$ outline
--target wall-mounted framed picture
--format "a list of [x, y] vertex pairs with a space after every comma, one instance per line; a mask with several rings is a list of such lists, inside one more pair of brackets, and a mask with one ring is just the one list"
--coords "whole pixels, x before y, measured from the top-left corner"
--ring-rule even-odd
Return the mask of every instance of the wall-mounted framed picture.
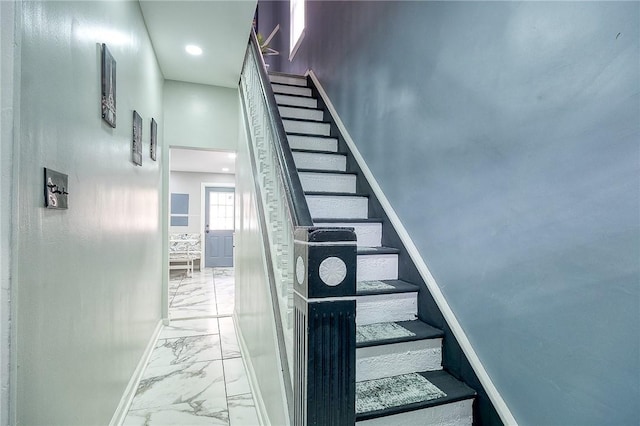
[[102, 45], [102, 64], [101, 81], [102, 95], [101, 103], [102, 117], [112, 128], [116, 128], [116, 62], [104, 42]]
[[141, 166], [142, 164], [142, 119], [140, 115], [134, 109], [133, 114], [133, 126], [132, 149], [132, 159], [135, 164]]
[[157, 160], [156, 156], [157, 154], [157, 122], [152, 117], [151, 124], [150, 149], [150, 156], [153, 161]]

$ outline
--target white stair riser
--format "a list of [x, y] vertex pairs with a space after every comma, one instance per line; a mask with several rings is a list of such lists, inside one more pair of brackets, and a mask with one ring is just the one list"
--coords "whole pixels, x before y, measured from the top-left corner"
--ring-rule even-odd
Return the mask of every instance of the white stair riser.
[[313, 122], [301, 121], [293, 121], [285, 119], [284, 118], [283, 122], [286, 133], [298, 133], [305, 134], [326, 136], [330, 136], [330, 124], [328, 123]]
[[471, 426], [473, 422], [473, 411], [472, 407], [473, 403], [472, 399], [455, 402], [412, 411], [405, 412], [389, 416], [381, 417], [357, 422], [356, 426], [390, 426], [388, 425], [401, 426], [432, 425], [445, 426]]
[[349, 218], [358, 219], [367, 218], [368, 212], [368, 199], [363, 197], [311, 195], [307, 195], [306, 199], [312, 218]]
[[357, 245], [365, 247], [381, 247], [382, 229], [382, 223], [369, 222], [357, 223], [351, 223], [345, 222], [343, 223], [315, 223], [314, 226], [329, 227], [353, 227], [357, 236]]
[[271, 75], [269, 76], [271, 83], [280, 84], [297, 85], [295, 86], [307, 87], [307, 82], [306, 78], [302, 77], [297, 77], [277, 75]]
[[398, 279], [398, 254], [377, 254], [375, 255], [357, 255], [357, 281], [374, 280], [393, 280]]
[[370, 380], [417, 372], [442, 370], [442, 338], [422, 340], [358, 348], [356, 352], [356, 381]]
[[294, 163], [298, 169], [309, 169], [333, 171], [346, 171], [346, 156], [334, 154], [316, 153], [293, 152]]
[[310, 172], [300, 172], [299, 175], [304, 191], [334, 192], [355, 193], [356, 191], [356, 176], [347, 174], [312, 173]]
[[291, 107], [284, 106], [280, 106], [278, 109], [282, 118], [289, 118], [304, 119], [309, 120], [322, 121], [324, 117], [324, 114], [322, 110], [307, 109]]
[[308, 136], [288, 135], [287, 138], [291, 149], [300, 149], [309, 150], [328, 151], [337, 152], [338, 147], [337, 144], [337, 139], [333, 138], [323, 138]]
[[417, 307], [417, 292], [410, 292], [408, 293], [401, 293], [363, 296], [357, 296], [356, 311], [356, 324], [363, 325], [384, 322], [393, 322], [413, 320], [416, 319]]
[[313, 98], [299, 97], [280, 94], [275, 94], [276, 101], [278, 105], [298, 106], [305, 107], [313, 108], [317, 108], [317, 99]]
[[302, 87], [296, 87], [277, 84], [272, 84], [272, 88], [274, 93], [285, 94], [289, 94], [303, 96], [312, 96], [312, 92], [310, 88]]

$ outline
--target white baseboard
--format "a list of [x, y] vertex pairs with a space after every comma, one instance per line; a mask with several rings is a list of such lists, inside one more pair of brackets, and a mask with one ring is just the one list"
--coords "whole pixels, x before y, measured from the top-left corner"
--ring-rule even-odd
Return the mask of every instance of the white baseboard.
[[266, 407], [264, 401], [257, 385], [258, 382], [254, 367], [249, 356], [248, 348], [244, 338], [238, 325], [238, 320], [234, 310], [233, 321], [240, 349], [248, 380], [256, 407], [258, 418], [260, 425], [270, 425], [270, 423]]
[[115, 412], [114, 413], [109, 424], [111, 426], [118, 426], [122, 424], [126, 416], [139, 384], [143, 373], [158, 339], [158, 338], [163, 326], [163, 320], [159, 320], [149, 341], [146, 348], [135, 369]]
[[312, 79], [322, 99], [327, 107], [353, 156], [371, 187], [374, 194], [377, 198], [415, 265], [467, 358], [495, 408], [505, 425], [517, 425], [516, 421], [485, 369], [455, 315], [441, 291], [438, 285], [408, 233], [368, 167], [332, 103], [313, 70], [308, 70], [306, 74]]

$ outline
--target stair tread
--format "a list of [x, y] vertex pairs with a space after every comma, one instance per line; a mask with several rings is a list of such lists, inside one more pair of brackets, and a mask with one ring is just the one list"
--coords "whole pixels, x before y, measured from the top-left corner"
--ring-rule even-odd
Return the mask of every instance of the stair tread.
[[381, 247], [376, 247], [358, 246], [357, 251], [357, 255], [366, 255], [389, 254], [399, 254], [400, 250], [396, 248], [383, 246]]
[[[443, 370], [439, 370], [399, 375], [395, 377], [358, 382], [356, 386], [356, 407], [364, 405], [360, 412], [356, 412], [356, 421], [360, 421], [432, 407], [468, 399], [475, 397], [475, 391]], [[411, 396], [404, 386], [407, 378], [411, 379], [417, 376], [421, 376], [447, 395], [427, 400], [412, 402]], [[376, 408], [377, 399], [384, 399], [386, 407]], [[395, 404], [383, 395], [393, 395], [397, 403]], [[400, 402], [404, 398], [410, 402], [404, 403]], [[367, 409], [367, 405], [374, 408]]]
[[403, 321], [379, 323], [375, 324], [357, 325], [356, 330], [357, 336], [359, 332], [364, 335], [366, 331], [370, 334], [375, 332], [378, 327], [381, 333], [385, 329], [397, 330], [400, 326], [400, 333], [390, 333], [389, 337], [383, 336], [379, 338], [371, 338], [366, 340], [362, 340], [356, 343], [357, 348], [367, 347], [398, 343], [438, 338], [442, 338], [444, 334], [442, 330], [429, 325], [419, 320], [412, 320], [410, 321]]
[[[304, 137], [311, 138], [319, 138], [337, 140], [337, 137], [333, 136], [319, 135], [312, 135], [304, 133], [288, 132], [287, 133], [288, 136]], [[344, 154], [342, 155], [347, 155], [345, 154]]]
[[302, 79], [306, 80], [306, 77], [302, 75], [299, 75], [293, 74], [277, 71], [269, 71], [268, 74], [270, 76], [272, 75], [277, 76], [288, 77]]
[[316, 196], [346, 196], [353, 197], [368, 198], [369, 194], [364, 193], [360, 193], [338, 192], [331, 192], [309, 191], [305, 191], [305, 195]]
[[[357, 174], [356, 172], [344, 171], [331, 170], [313, 169], [299, 168], [297, 169], [298, 173], [309, 173], [328, 174], [347, 175], [351, 175], [356, 176]], [[320, 152], [318, 151], [310, 151], [313, 152]], [[338, 153], [333, 153], [336, 154], [340, 154]]]
[[272, 86], [275, 85], [292, 87], [297, 88], [310, 89], [310, 87], [308, 86], [304, 86], [286, 83], [271, 81]]
[[[273, 93], [277, 96], [287, 96], [299, 98], [310, 99], [318, 99], [314, 97], [313, 94], [309, 96], [307, 95], [302, 95], [286, 93], [275, 92]], [[293, 87], [299, 87], [304, 88], [306, 87], [299, 86], [295, 86]], [[277, 103], [278, 105], [282, 105], [283, 104]], [[274, 84], [278, 84], [280, 83], [276, 83]]]
[[284, 121], [303, 122], [317, 124], [326, 124], [330, 125], [332, 123], [331, 122], [323, 120], [317, 120], [302, 118], [286, 117], [282, 117], [283, 123]]
[[[315, 107], [310, 107], [291, 105], [278, 105], [281, 106], [289, 108], [298, 109], [299, 109], [307, 111], [325, 111], [321, 108]], [[300, 86], [292, 86], [295, 87], [302, 87]], [[287, 119], [289, 118], [284, 118]]]
[[324, 154], [335, 155], [346, 156], [346, 154], [338, 152], [321, 150], [317, 150], [299, 149], [291, 149], [292, 152], [306, 153], [319, 154]]
[[317, 223], [382, 223], [384, 219], [378, 218], [360, 218], [362, 219], [354, 218], [347, 218], [343, 219], [337, 218], [313, 218], [314, 224]]
[[[420, 289], [416, 285], [402, 280], [368, 280], [366, 281], [361, 281], [356, 283], [358, 297], [359, 296], [400, 293], [416, 292]], [[363, 283], [369, 283], [368, 285]]]

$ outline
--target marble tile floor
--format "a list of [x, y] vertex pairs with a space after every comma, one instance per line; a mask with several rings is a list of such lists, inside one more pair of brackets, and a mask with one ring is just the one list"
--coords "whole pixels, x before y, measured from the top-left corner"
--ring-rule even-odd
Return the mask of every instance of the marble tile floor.
[[[259, 424], [254, 402], [238, 343], [232, 316], [234, 291], [233, 268], [219, 269], [195, 272], [191, 278], [182, 277], [178, 280], [172, 280], [170, 287], [170, 325], [163, 327], [142, 378], [123, 425], [205, 425], [255, 426]], [[178, 319], [190, 315], [198, 318]]]

